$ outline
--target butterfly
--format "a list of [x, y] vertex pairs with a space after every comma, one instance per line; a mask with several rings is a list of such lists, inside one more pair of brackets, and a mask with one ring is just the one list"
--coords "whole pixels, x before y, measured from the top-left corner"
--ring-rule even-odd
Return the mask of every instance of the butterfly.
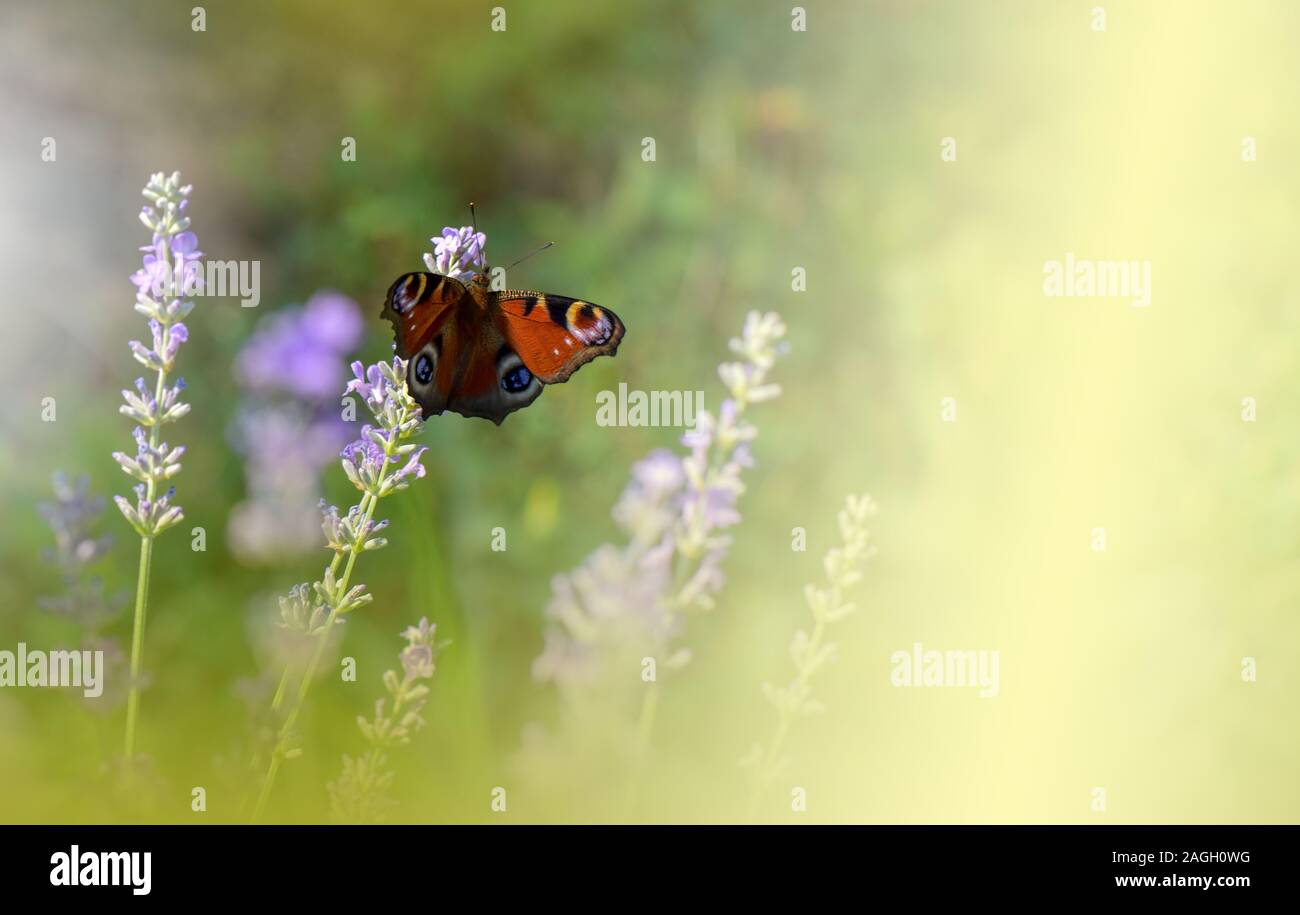
[[580, 367], [600, 355], [615, 355], [625, 332], [624, 324], [613, 312], [592, 303], [567, 297], [520, 290], [491, 290], [487, 273], [474, 273], [467, 284], [453, 277], [427, 271], [402, 274], [388, 290], [382, 315], [394, 325], [397, 354], [407, 362], [407, 386], [426, 418], [449, 410], [463, 416], [487, 418], [500, 425], [507, 415], [534, 402], [546, 385], [565, 382]]

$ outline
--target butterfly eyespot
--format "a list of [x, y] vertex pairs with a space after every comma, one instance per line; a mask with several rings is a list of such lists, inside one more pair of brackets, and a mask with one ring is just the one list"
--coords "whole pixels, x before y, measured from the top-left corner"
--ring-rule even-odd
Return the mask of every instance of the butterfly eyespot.
[[510, 393], [517, 393], [526, 389], [532, 382], [533, 377], [531, 373], [526, 367], [519, 365], [506, 372], [501, 379], [501, 385], [504, 390]]
[[429, 384], [433, 376], [433, 366], [432, 361], [427, 354], [421, 354], [418, 359], [415, 365], [415, 376], [418, 382], [423, 385]]
[[407, 274], [395, 282], [389, 291], [388, 302], [393, 311], [399, 315], [404, 315], [420, 301], [426, 290], [428, 283], [427, 278], [422, 274]]

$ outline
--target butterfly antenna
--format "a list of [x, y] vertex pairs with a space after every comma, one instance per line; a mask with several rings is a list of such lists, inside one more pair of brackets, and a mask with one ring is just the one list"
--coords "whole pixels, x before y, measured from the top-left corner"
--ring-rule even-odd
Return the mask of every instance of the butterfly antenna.
[[471, 216], [471, 227], [473, 232], [477, 233], [476, 222], [475, 204], [471, 201], [469, 205]]
[[556, 242], [550, 241], [512, 263], [506, 268], [507, 270], [512, 269], [519, 264], [553, 246]]

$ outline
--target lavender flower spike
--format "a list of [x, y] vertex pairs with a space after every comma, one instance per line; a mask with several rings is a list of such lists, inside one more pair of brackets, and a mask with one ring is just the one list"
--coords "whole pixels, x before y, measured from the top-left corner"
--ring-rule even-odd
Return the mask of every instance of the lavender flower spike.
[[[388, 540], [378, 535], [389, 523], [374, 517], [379, 500], [404, 489], [426, 473], [420, 461], [425, 449], [410, 441], [422, 426], [421, 409], [405, 385], [406, 363], [396, 356], [391, 363], [383, 362], [368, 367], [357, 361], [352, 367], [355, 377], [343, 393], [359, 395], [375, 421], [362, 427], [360, 437], [341, 451], [340, 462], [344, 473], [361, 494], [358, 502], [345, 513], [322, 502], [322, 528], [333, 559], [318, 582], [297, 586], [281, 604], [283, 625], [317, 641], [300, 679], [293, 703], [283, 721], [258, 800], [254, 820], [264, 811], [282, 761], [298, 755], [294, 730], [330, 635], [345, 615], [372, 601], [364, 586], [351, 584], [356, 559], [360, 554], [384, 547]], [[423, 623], [406, 631], [412, 656], [404, 656], [404, 667], [414, 664], [423, 672], [423, 662], [413, 646], [431, 643], [432, 631]], [[286, 696], [292, 669], [286, 666], [272, 703], [272, 710], [278, 712]]]
[[407, 627], [401, 635], [408, 643], [399, 656], [401, 676], [394, 670], [387, 670], [382, 678], [389, 697], [376, 700], [374, 718], [357, 717], [358, 726], [370, 747], [366, 755], [355, 757], [344, 755], [342, 772], [339, 778], [329, 784], [332, 818], [341, 822], [382, 823], [385, 812], [395, 805], [385, 794], [395, 775], [387, 767], [387, 751], [410, 742], [411, 736], [426, 724], [420, 713], [427, 700], [430, 688], [419, 681], [433, 678], [436, 659], [443, 645], [435, 641], [436, 627], [422, 617], [419, 624]]
[[[776, 397], [781, 390], [766, 377], [784, 350], [785, 327], [778, 315], [751, 313], [730, 349], [742, 358], [717, 370], [730, 395], [721, 405], [716, 416], [701, 410], [694, 427], [682, 437], [685, 455], [658, 449], [632, 467], [631, 478], [612, 513], [627, 542], [600, 546], [579, 568], [555, 578], [543, 648], [531, 666], [535, 679], [556, 684], [563, 699], [559, 727], [569, 741], [583, 741], [593, 726], [583, 718], [591, 695], [601, 695], [601, 710], [633, 709], [638, 699], [641, 707], [631, 744], [640, 753], [650, 744], [658, 684], [629, 689], [624, 673], [646, 656], [661, 658], [660, 671], [676, 669], [689, 662], [690, 650], [678, 644], [684, 633], [688, 613], [711, 608], [725, 581], [723, 566], [731, 541], [726, 530], [741, 521], [737, 502], [744, 489], [743, 472], [754, 464], [749, 448], [758, 431], [747, 420], [748, 406]], [[617, 728], [627, 724], [614, 715], [608, 725]]]
[[790, 730], [797, 719], [822, 712], [821, 702], [812, 698], [811, 677], [835, 655], [836, 644], [826, 639], [827, 627], [844, 619], [857, 608], [844, 595], [862, 579], [861, 565], [876, 554], [866, 522], [877, 510], [870, 496], [849, 496], [837, 518], [842, 545], [829, 550], [822, 561], [827, 581], [825, 589], [809, 584], [805, 587], [805, 596], [813, 621], [811, 632], [799, 628], [789, 643], [789, 652], [796, 674], [784, 688], [763, 683], [764, 695], [777, 711], [778, 719], [774, 735], [766, 747], [756, 742], [740, 765], [753, 769], [753, 789], [751, 814], [757, 813], [763, 794], [784, 765], [783, 749]]
[[197, 240], [184, 213], [192, 187], [181, 184], [179, 172], [153, 174], [142, 192], [149, 203], [140, 212], [140, 220], [153, 233], [140, 269], [130, 278], [137, 291], [134, 309], [148, 319], [149, 344], [131, 340], [129, 347], [135, 359], [154, 375], [151, 384], [139, 377], [131, 390], [122, 390], [124, 403], [118, 410], [135, 422], [135, 455], [117, 451], [112, 455], [124, 472], [136, 480], [134, 502], [117, 495], [114, 502], [142, 540], [135, 602], [131, 657], [131, 684], [128, 696], [124, 753], [129, 760], [134, 754], [148, 586], [154, 537], [183, 520], [183, 510], [171, 502], [175, 489], [171, 482], [180, 472], [184, 446], [170, 447], [161, 439], [162, 427], [187, 415], [190, 407], [178, 399], [185, 386], [183, 379], [170, 380], [181, 345], [189, 338], [184, 320], [195, 305], [187, 296], [199, 283]]

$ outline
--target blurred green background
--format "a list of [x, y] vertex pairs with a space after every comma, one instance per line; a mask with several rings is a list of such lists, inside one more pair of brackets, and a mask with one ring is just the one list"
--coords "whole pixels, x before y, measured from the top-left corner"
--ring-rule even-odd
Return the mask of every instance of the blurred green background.
[[[151, 171], [179, 169], [194, 188], [189, 214], [208, 257], [261, 261], [261, 306], [200, 298], [180, 361], [194, 411], [169, 435], [189, 448], [177, 489], [187, 522], [159, 542], [152, 581], [140, 742], [153, 771], [127, 794], [114, 787], [122, 721], [59, 691], [0, 690], [0, 819], [7, 821], [239, 821], [258, 779], [248, 765], [257, 726], [237, 688], [263, 667], [255, 635], [289, 586], [319, 575], [326, 553], [269, 564], [235, 559], [224, 539], [229, 512], [246, 494], [242, 459], [229, 440], [241, 397], [231, 365], [266, 314], [336, 288], [362, 304], [367, 335], [355, 358], [382, 359], [392, 340], [377, 312], [385, 289], [476, 201], [491, 263], [507, 263], [548, 239], [557, 247], [511, 271], [510, 284], [582, 297], [615, 309], [629, 328], [617, 359], [600, 359], [500, 427], [447, 414], [425, 428], [427, 478], [383, 505], [391, 544], [358, 564], [376, 602], [348, 620], [340, 652], [358, 659], [358, 682], [320, 681], [306, 710], [303, 757], [285, 764], [269, 819], [323, 822], [342, 754], [362, 749], [355, 716], [369, 713], [407, 625], [427, 615], [447, 640], [420, 735], [394, 757], [396, 819], [414, 821], [737, 820], [748, 815], [748, 788], [736, 761], [774, 727], [759, 684], [790, 679], [786, 642], [806, 618], [802, 583], [818, 580], [845, 494], [870, 490], [882, 508], [858, 614], [834, 630], [839, 657], [814, 684], [827, 712], [797, 725], [778, 787], [758, 808], [762, 818], [866, 821], [1295, 821], [1297, 794], [1297, 423], [1292, 208], [1296, 195], [1296, 7], [1287, 3], [1106, 3], [1106, 31], [1094, 31], [1090, 4], [806, 2], [807, 32], [792, 31], [791, 4], [767, 2], [466, 3], [225, 2], [206, 6], [206, 32], [191, 31], [191, 3], [10, 4], [1, 12], [6, 356], [0, 471], [0, 648], [67, 644], [77, 633], [36, 606], [59, 582], [40, 552], [52, 541], [37, 512], [55, 468], [86, 475], [99, 495], [129, 491], [110, 454], [131, 444], [116, 392], [139, 374], [125, 344], [143, 333], [127, 277], [138, 265], [140, 188]], [[679, 429], [597, 427], [595, 392], [614, 388], [703, 390], [710, 410], [723, 397], [715, 370], [749, 310], [781, 312], [791, 347], [773, 374], [784, 394], [754, 409], [759, 436], [718, 609], [690, 619], [691, 665], [666, 683], [637, 802], [625, 804], [626, 763], [573, 746], [569, 764], [528, 779], [521, 734], [556, 720], [556, 696], [528, 670], [541, 647], [551, 580], [617, 534], [609, 515], [633, 460], [677, 440]], [[1154, 304], [1044, 298], [1041, 265], [1066, 254], [1152, 260]], [[889, 654], [913, 644], [1001, 651], [1000, 696], [890, 686]], [[110, 591], [133, 588], [137, 542], [110, 504], [99, 527], [117, 538], [100, 571]], [[323, 495], [346, 505], [348, 484], [332, 464]], [[791, 812], [787, 784], [808, 789], [808, 812]], [[493, 786], [511, 789], [508, 812], [489, 809]], [[207, 787], [208, 813], [190, 812], [191, 787]], [[1243, 396], [1260, 403], [1257, 423], [1240, 421]], [[1259, 659], [1259, 682], [1241, 682], [1245, 656]], [[1088, 548], [1094, 526], [1110, 534], [1104, 555]], [[1244, 136], [1258, 138], [1259, 161], [1241, 161]], [[941, 421], [941, 398], [956, 398], [958, 422]], [[57, 422], [41, 422], [41, 398], [56, 398]], [[496, 526], [510, 532], [507, 552], [489, 549]], [[45, 136], [58, 139], [57, 162], [40, 161]], [[341, 138], [356, 138], [356, 162], [340, 161]], [[808, 529], [807, 552], [790, 550], [795, 526]], [[207, 551], [189, 549], [194, 525], [207, 530]], [[957, 138], [957, 161], [940, 159], [942, 138]], [[793, 267], [807, 269], [807, 292], [791, 290]], [[1088, 807], [1096, 786], [1109, 794], [1104, 814]], [[506, 9], [507, 30], [491, 30], [493, 6]], [[656, 138], [656, 161], [642, 160], [642, 138]]]

